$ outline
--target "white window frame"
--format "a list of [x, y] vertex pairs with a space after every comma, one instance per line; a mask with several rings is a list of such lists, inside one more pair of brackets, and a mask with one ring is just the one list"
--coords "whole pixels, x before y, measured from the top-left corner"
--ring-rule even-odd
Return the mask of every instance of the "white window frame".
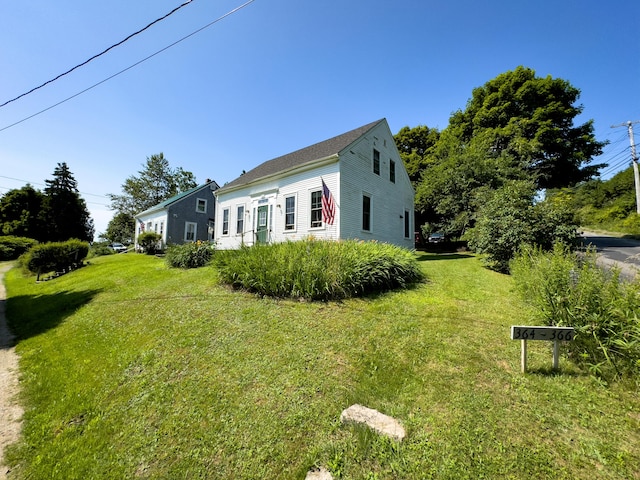
[[[195, 242], [197, 238], [197, 223], [195, 222], [185, 222], [184, 239], [185, 242]], [[192, 231], [193, 238], [189, 238], [189, 233], [191, 233]]]
[[[196, 212], [199, 213], [206, 213], [207, 211], [207, 199], [200, 198], [196, 198]], [[202, 205], [202, 208], [199, 207]]]
[[[289, 195], [285, 196], [284, 201], [284, 229], [285, 233], [291, 232], [295, 232], [297, 229], [297, 223], [296, 225], [297, 217], [297, 194], [292, 194], [294, 195]], [[293, 202], [293, 212], [288, 212], [287, 202], [290, 198]], [[287, 223], [287, 215], [293, 215], [293, 223]]]
[[[225, 236], [229, 235], [229, 231], [230, 209], [228, 208], [224, 208], [222, 212], [222, 235]], [[225, 229], [226, 226], [226, 231]]]
[[244, 233], [244, 220], [245, 206], [243, 205], [237, 205], [236, 210], [237, 214], [236, 223], [236, 235], [243, 235]]
[[[323, 227], [322, 208], [322, 189], [314, 189], [309, 191], [309, 229], [320, 229]], [[319, 194], [318, 200], [319, 202], [317, 207], [313, 209], [313, 198], [314, 194]], [[319, 212], [319, 224], [314, 225], [313, 214], [315, 211]], [[314, 223], [318, 223], [317, 219]]]

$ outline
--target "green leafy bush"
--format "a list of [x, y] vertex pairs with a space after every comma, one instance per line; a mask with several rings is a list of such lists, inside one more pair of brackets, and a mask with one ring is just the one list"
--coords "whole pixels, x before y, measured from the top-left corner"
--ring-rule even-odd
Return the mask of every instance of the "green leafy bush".
[[38, 243], [36, 240], [30, 238], [13, 236], [0, 236], [0, 260], [14, 260]]
[[244, 247], [236, 251], [218, 251], [214, 256], [214, 262], [220, 271], [221, 279], [237, 288], [242, 288], [262, 295], [320, 300], [339, 299], [405, 287], [424, 278], [413, 253], [393, 245], [374, 242], [343, 241], [337, 242], [309, 239], [304, 241]]
[[573, 254], [566, 245], [556, 244], [552, 251], [546, 253], [539, 248], [524, 247], [511, 264], [511, 272], [523, 297], [537, 308], [542, 322], [551, 325], [575, 327], [577, 334], [575, 340], [568, 343], [567, 347], [573, 359], [588, 366], [594, 374], [604, 378], [629, 375], [640, 379], [640, 281], [630, 282], [621, 281], [618, 270], [600, 268], [596, 263], [596, 252], [590, 249], [583, 255]]
[[154, 232], [144, 232], [138, 236], [137, 241], [138, 244], [146, 254], [153, 255], [161, 251], [161, 244], [162, 236]]
[[199, 241], [178, 245], [172, 245], [167, 248], [166, 253], [166, 261], [170, 267], [179, 268], [196, 268], [204, 266], [210, 262], [213, 252], [213, 246], [208, 243]]
[[479, 209], [475, 227], [469, 230], [466, 235], [470, 248], [483, 255], [483, 260], [489, 268], [505, 273], [509, 272], [509, 264], [523, 244], [537, 245], [545, 249], [551, 249], [554, 243], [560, 241], [570, 245], [576, 245], [578, 225], [574, 221], [574, 216], [567, 203], [558, 198], [536, 203], [535, 198], [536, 191], [533, 183], [529, 181], [510, 181], [497, 190], [489, 192], [481, 200], [482, 205]]
[[21, 264], [30, 272], [40, 274], [54, 271], [57, 272], [64, 272], [81, 266], [83, 261], [87, 256], [89, 249], [88, 243], [76, 239], [72, 239], [64, 242], [52, 242], [35, 245], [26, 253], [20, 257]]

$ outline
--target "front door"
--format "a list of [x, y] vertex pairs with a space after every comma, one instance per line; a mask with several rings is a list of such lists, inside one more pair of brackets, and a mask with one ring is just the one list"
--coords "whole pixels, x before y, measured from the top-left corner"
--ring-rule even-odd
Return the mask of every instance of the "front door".
[[267, 229], [268, 221], [268, 205], [258, 207], [257, 215], [256, 238], [256, 243], [261, 244], [266, 244], [268, 240], [268, 227]]

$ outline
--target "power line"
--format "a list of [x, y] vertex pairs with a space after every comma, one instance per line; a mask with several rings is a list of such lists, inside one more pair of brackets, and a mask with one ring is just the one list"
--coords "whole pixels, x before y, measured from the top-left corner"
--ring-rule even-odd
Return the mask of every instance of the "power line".
[[83, 62], [62, 73], [38, 86], [37, 86], [26, 92], [21, 94], [14, 98], [0, 104], [0, 108], [1, 108], [23, 97], [28, 95], [41, 88], [49, 84], [54, 82], [64, 76], [85, 65], [97, 58], [105, 54], [111, 50], [121, 45], [133, 37], [145, 31], [155, 24], [165, 19], [177, 11], [193, 1], [194, 0], [188, 0], [165, 15], [153, 21], [143, 28], [129, 35], [118, 43], [112, 45], [106, 49]]
[[20, 120], [4, 127], [0, 128], [0, 132], [8, 129], [35, 117], [64, 103], [112, 79], [165, 51], [172, 47], [220, 21], [254, 2], [256, 0], [248, 0], [248, 1], [214, 20], [206, 25], [185, 36], [163, 48], [124, 69], [90, 86], [79, 92], [35, 113]]
[[[20, 182], [24, 182], [25, 184], [34, 185], [46, 186], [46, 184], [44, 183], [37, 182], [33, 182], [26, 180], [14, 178], [6, 176], [0, 175], [0, 178], [2, 178]], [[83, 192], [78, 191], [79, 194], [93, 196], [101, 198], [109, 198], [108, 196]], [[0, 187], [1, 188], [7, 188], [5, 187]]]

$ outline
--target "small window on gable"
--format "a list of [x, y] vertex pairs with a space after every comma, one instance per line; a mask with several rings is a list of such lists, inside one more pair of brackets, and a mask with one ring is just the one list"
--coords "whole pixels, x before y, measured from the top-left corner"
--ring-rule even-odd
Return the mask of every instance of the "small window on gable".
[[230, 209], [226, 208], [223, 210], [222, 231], [222, 235], [228, 235], [229, 233], [229, 210]]
[[205, 199], [198, 198], [196, 202], [196, 212], [201, 213], [206, 213], [207, 207], [207, 200]]
[[395, 183], [395, 161], [391, 160], [390, 161], [390, 181], [393, 183]]
[[373, 173], [377, 175], [380, 175], [380, 152], [374, 148], [373, 153]]

